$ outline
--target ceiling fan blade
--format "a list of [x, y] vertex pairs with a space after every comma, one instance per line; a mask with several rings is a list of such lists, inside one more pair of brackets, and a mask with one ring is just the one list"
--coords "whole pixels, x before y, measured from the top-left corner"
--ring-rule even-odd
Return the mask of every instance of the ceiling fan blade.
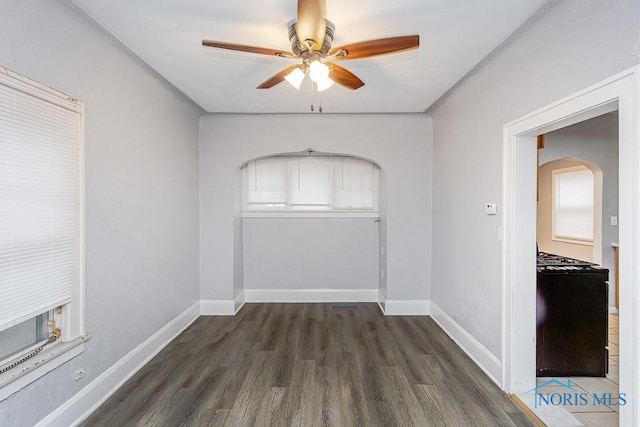
[[295, 57], [293, 53], [284, 51], [266, 48], [222, 42], [213, 41], [209, 40], [203, 40], [201, 45], [205, 46], [218, 48], [230, 50], [261, 54], [273, 56], [284, 57]]
[[359, 78], [357, 76], [346, 69], [334, 63], [329, 62], [325, 63], [330, 67], [329, 78], [336, 83], [353, 90], [358, 89], [366, 84]]
[[324, 41], [326, 30], [326, 0], [298, 0], [297, 21], [295, 25], [296, 33], [301, 43], [305, 46], [305, 41], [313, 41], [311, 48], [318, 51], [322, 46]]
[[336, 55], [334, 59], [355, 59], [364, 58], [416, 48], [419, 46], [419, 35], [410, 35], [373, 40], [350, 44], [332, 49], [330, 55]]
[[285, 80], [285, 76], [287, 76], [293, 70], [299, 66], [297, 65], [293, 65], [288, 67], [261, 83], [256, 89], [268, 89], [280, 83]]

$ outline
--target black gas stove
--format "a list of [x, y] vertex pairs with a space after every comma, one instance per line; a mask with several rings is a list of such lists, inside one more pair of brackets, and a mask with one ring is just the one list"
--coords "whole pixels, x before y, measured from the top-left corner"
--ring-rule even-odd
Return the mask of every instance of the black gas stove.
[[537, 272], [551, 272], [555, 271], [560, 272], [589, 272], [602, 270], [602, 267], [593, 263], [581, 260], [570, 258], [563, 256], [543, 252], [539, 252], [537, 258]]
[[536, 351], [537, 376], [543, 377], [564, 376], [605, 376], [607, 368], [607, 320], [608, 316], [607, 291], [608, 270], [593, 263], [552, 254], [540, 252], [537, 259], [537, 309], [538, 315]]

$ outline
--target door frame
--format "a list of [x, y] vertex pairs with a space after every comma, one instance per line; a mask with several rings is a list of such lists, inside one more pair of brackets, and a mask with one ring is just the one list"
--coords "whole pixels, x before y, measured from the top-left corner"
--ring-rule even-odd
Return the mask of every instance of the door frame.
[[619, 117], [619, 213], [620, 281], [623, 285], [620, 290], [620, 369], [626, 373], [619, 381], [620, 392], [626, 394], [627, 404], [620, 407], [620, 425], [632, 425], [634, 420], [638, 420], [640, 391], [640, 355], [638, 350], [640, 326], [638, 285], [640, 276], [639, 266], [640, 252], [640, 90], [638, 82], [640, 66], [636, 66], [509, 123], [503, 127], [503, 199], [504, 206], [502, 256], [502, 388], [509, 393], [524, 393], [535, 387], [535, 362], [536, 314], [535, 309], [536, 291], [535, 249], [536, 217], [536, 135], [547, 133], [618, 109]]

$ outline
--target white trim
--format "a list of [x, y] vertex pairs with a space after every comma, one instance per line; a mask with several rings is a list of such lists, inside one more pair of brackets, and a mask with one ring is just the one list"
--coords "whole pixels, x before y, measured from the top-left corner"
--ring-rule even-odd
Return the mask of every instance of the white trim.
[[379, 219], [379, 211], [347, 210], [317, 211], [305, 211], [301, 210], [297, 211], [278, 211], [274, 210], [268, 211], [263, 211], [254, 210], [250, 211], [242, 211], [242, 218], [370, 218]]
[[395, 300], [387, 299], [384, 303], [384, 313], [386, 316], [399, 315], [430, 315], [430, 300]]
[[235, 315], [236, 311], [236, 302], [233, 298], [228, 300], [200, 300], [201, 314], [203, 315], [214, 316]]
[[447, 314], [436, 304], [432, 300], [430, 309], [432, 318], [441, 328], [495, 383], [499, 385], [502, 372], [502, 364], [498, 358]]
[[285, 302], [300, 303], [316, 303], [339, 302], [378, 302], [378, 289], [278, 289], [244, 289], [246, 302], [257, 303]]
[[386, 315], [385, 309], [386, 307], [386, 294], [381, 290], [379, 290], [378, 293], [378, 304], [383, 314]]
[[103, 403], [130, 378], [168, 344], [200, 316], [200, 301], [196, 303], [172, 320], [105, 371], [93, 381], [36, 424], [36, 426], [69, 426], [76, 425], [84, 420]]
[[234, 315], [238, 313], [238, 312], [244, 305], [246, 301], [245, 297], [245, 293], [243, 289], [234, 299]]
[[609, 313], [612, 314], [618, 314], [619, 312], [618, 308], [614, 307], [609, 307], [608, 310]]
[[[638, 81], [640, 66], [636, 66], [590, 87], [505, 125], [503, 152], [503, 202], [504, 208], [503, 225], [504, 235], [502, 251], [502, 386], [505, 391], [515, 393], [526, 391], [535, 386], [535, 303], [535, 270], [534, 266], [535, 222], [535, 167], [529, 164], [535, 157], [535, 135], [550, 132], [618, 109], [619, 125], [619, 226], [620, 246], [625, 249], [620, 256], [620, 283], [637, 284], [640, 278], [640, 159], [640, 88]], [[638, 346], [640, 340], [639, 291], [638, 286], [628, 286], [620, 288], [620, 368], [624, 373], [620, 379], [619, 390], [626, 394], [628, 404], [620, 408], [620, 425], [631, 425], [640, 418], [640, 357]]]
[[81, 112], [84, 116], [84, 103], [79, 100], [61, 92], [1, 66], [0, 67], [0, 84], [7, 85], [23, 92], [72, 111], [76, 111]]

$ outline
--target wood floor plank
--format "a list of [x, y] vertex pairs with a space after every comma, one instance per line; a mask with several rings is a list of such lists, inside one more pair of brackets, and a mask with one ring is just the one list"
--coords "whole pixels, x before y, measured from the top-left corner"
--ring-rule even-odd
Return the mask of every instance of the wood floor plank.
[[383, 317], [376, 303], [361, 303], [354, 307], [332, 307], [340, 304], [247, 304], [234, 316], [203, 316], [199, 318], [128, 381], [84, 422], [82, 426], [319, 426], [510, 426], [517, 427], [534, 425], [428, 316]]
[[437, 385], [415, 385], [416, 395], [422, 406], [428, 425], [436, 427], [465, 427], [471, 424], [464, 411], [455, 400], [452, 400], [450, 395], [441, 393]]
[[258, 410], [267, 393], [268, 388], [268, 378], [264, 374], [272, 369], [274, 361], [274, 352], [257, 351], [250, 367], [235, 400], [230, 414], [227, 423], [231, 425], [253, 425], [258, 415]]
[[268, 387], [265, 391], [263, 399], [258, 409], [255, 424], [256, 427], [271, 427], [279, 424], [275, 418], [274, 415], [278, 413], [278, 409], [282, 406], [282, 402], [285, 396], [286, 388], [282, 387]]
[[337, 365], [339, 382], [340, 387], [339, 390], [340, 395], [339, 400], [355, 424], [359, 426], [366, 425], [372, 425], [370, 418], [368, 416], [368, 411], [366, 397], [363, 388], [363, 379], [358, 368], [355, 353], [351, 352], [346, 352], [341, 355]]
[[294, 368], [291, 385], [287, 390], [283, 406], [278, 413], [279, 417], [274, 419], [278, 422], [273, 425], [308, 426], [313, 424], [315, 410], [317, 399], [315, 393], [316, 391], [314, 385], [316, 381], [316, 366], [315, 361], [309, 360], [297, 359], [295, 363]]
[[383, 378], [382, 382], [383, 386], [383, 393], [385, 397], [384, 401], [392, 403], [393, 411], [394, 425], [426, 426], [428, 424], [421, 406], [412, 388], [402, 370], [398, 367], [392, 367], [382, 366], [381, 370]]

